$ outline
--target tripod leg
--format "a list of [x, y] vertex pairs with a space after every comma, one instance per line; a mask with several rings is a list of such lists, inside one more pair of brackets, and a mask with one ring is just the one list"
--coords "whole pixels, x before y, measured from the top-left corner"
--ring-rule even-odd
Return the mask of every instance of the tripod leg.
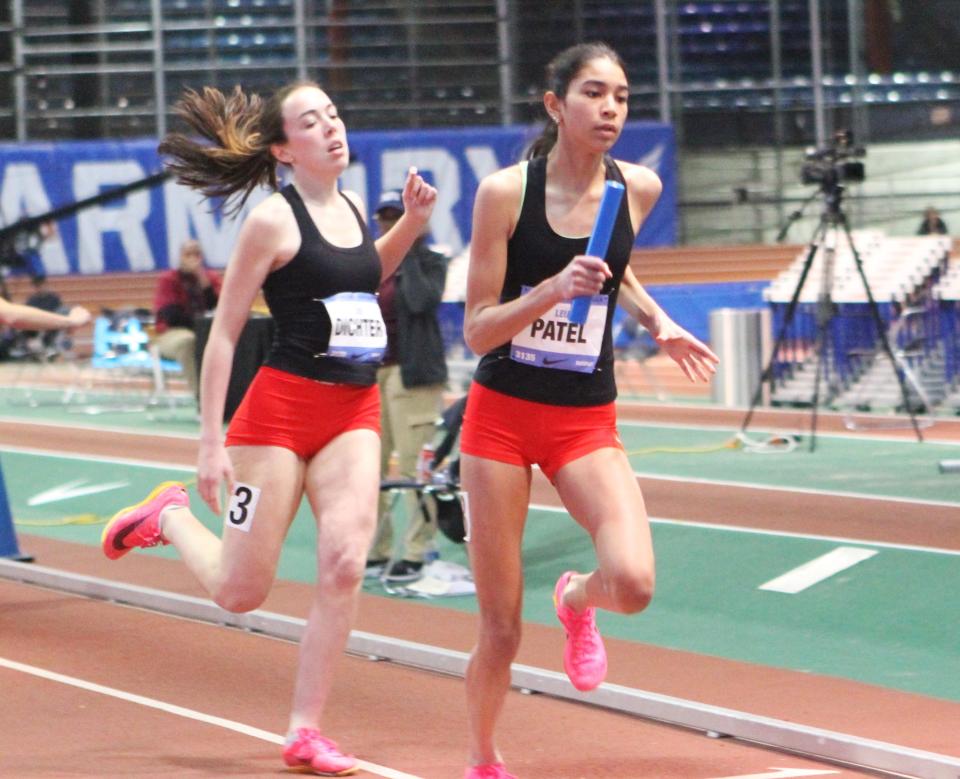
[[819, 246], [818, 237], [821, 241], [825, 234], [826, 224], [822, 219], [812, 237], [806, 258], [801, 273], [786, 310], [767, 364], [760, 377], [748, 411], [741, 425], [740, 433], [744, 433], [748, 428], [754, 412], [760, 401], [764, 383], [769, 381], [772, 389], [774, 367], [781, 348], [786, 338], [787, 330], [793, 321], [798, 301], [811, 267], [814, 257]]
[[812, 406], [811, 419], [811, 430], [809, 452], [815, 451], [817, 415], [819, 405], [821, 381], [823, 378], [825, 357], [823, 356], [827, 354], [826, 346], [827, 336], [827, 326], [818, 326], [818, 332], [816, 341], [815, 352], [817, 360], [813, 393], [811, 402]]
[[904, 407], [908, 414], [918, 442], [923, 442], [922, 433], [915, 415], [911, 407], [909, 396], [903, 376], [897, 365], [887, 334], [886, 328], [866, 276], [860, 256], [855, 246], [845, 215], [841, 211], [839, 218], [847, 237], [853, 258], [867, 297], [869, 307], [883, 351], [889, 359], [900, 389]]
[[827, 217], [828, 226], [823, 243], [823, 256], [821, 285], [818, 297], [816, 316], [817, 332], [815, 354], [817, 365], [812, 401], [810, 452], [814, 452], [816, 445], [816, 429], [820, 399], [821, 384], [831, 390], [831, 361], [833, 350], [831, 326], [835, 315], [835, 306], [832, 299], [837, 233], [832, 210]]

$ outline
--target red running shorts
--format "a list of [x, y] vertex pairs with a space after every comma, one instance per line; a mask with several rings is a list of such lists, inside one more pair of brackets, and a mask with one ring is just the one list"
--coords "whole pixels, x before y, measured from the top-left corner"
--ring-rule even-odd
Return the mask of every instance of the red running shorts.
[[474, 382], [470, 387], [461, 434], [460, 452], [474, 456], [526, 467], [536, 463], [551, 481], [564, 465], [598, 449], [609, 447], [624, 449], [616, 428], [616, 411], [614, 403], [584, 407], [558, 406], [523, 400], [492, 390]]
[[231, 421], [226, 434], [226, 446], [276, 446], [289, 449], [305, 460], [309, 460], [340, 434], [356, 429], [369, 429], [380, 434], [380, 399], [377, 385], [365, 386], [320, 382], [268, 367], [260, 367]]

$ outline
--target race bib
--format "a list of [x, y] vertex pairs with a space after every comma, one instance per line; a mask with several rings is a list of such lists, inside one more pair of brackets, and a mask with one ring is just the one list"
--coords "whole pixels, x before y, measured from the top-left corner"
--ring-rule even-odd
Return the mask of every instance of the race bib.
[[[596, 295], [591, 298], [588, 316], [583, 324], [571, 323], [568, 318], [571, 301], [564, 301], [520, 332], [511, 340], [511, 359], [521, 363], [547, 368], [589, 373], [594, 371], [601, 350], [607, 315], [608, 295]], [[530, 287], [523, 287], [520, 294], [528, 294]]]
[[260, 497], [261, 491], [258, 487], [238, 482], [234, 485], [234, 489], [225, 516], [225, 525], [246, 532], [250, 531]]
[[346, 292], [322, 299], [331, 323], [331, 333], [328, 348], [325, 355], [357, 362], [376, 363], [381, 361], [387, 345], [386, 329], [376, 297], [372, 293]]

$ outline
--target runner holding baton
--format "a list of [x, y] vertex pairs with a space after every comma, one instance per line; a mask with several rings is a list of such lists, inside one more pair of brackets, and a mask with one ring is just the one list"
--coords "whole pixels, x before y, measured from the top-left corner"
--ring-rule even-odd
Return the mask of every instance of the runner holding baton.
[[[619, 208], [625, 190], [624, 185], [617, 181], [607, 180], [605, 185], [600, 204], [586, 249], [586, 255], [605, 259]], [[591, 300], [590, 296], [580, 296], [573, 300], [570, 307], [568, 317], [569, 321], [578, 324], [585, 324], [587, 317]]]
[[[653, 597], [655, 563], [646, 510], [633, 470], [617, 431], [613, 325], [616, 304], [643, 325], [691, 380], [708, 381], [717, 358], [707, 347], [675, 323], [644, 289], [628, 266], [638, 230], [660, 196], [662, 185], [654, 170], [609, 156], [626, 120], [630, 90], [623, 61], [607, 44], [589, 42], [563, 51], [549, 64], [543, 101], [549, 121], [524, 160], [483, 178], [476, 195], [464, 323], [465, 342], [480, 358], [468, 395], [461, 434], [461, 483], [470, 559], [479, 607], [479, 631], [466, 676], [471, 751], [463, 779], [517, 779], [506, 767], [493, 737], [510, 685], [510, 666], [521, 644], [524, 581], [522, 540], [530, 499], [534, 465], [554, 485], [571, 517], [587, 532], [595, 547], [597, 568], [582, 573], [558, 566], [554, 597], [556, 615], [566, 635], [562, 664], [573, 686], [582, 692], [596, 688], [605, 679], [608, 658], [594, 618], [598, 609], [629, 615], [642, 611]], [[535, 751], [510, 757], [523, 768], [537, 764]], [[578, 325], [576, 307], [584, 306]]]

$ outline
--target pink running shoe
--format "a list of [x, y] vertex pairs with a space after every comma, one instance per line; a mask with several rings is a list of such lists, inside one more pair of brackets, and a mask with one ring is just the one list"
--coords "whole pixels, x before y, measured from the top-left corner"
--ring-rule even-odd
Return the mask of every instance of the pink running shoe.
[[476, 765], [468, 767], [464, 775], [464, 779], [517, 779], [517, 777], [507, 771], [503, 763], [493, 763], [495, 764]]
[[567, 638], [564, 655], [564, 669], [575, 688], [583, 692], [595, 689], [605, 678], [607, 671], [607, 658], [603, 642], [595, 623], [595, 608], [589, 607], [579, 614], [562, 603], [563, 593], [570, 578], [577, 572], [569, 571], [561, 575], [556, 584], [554, 592], [554, 603], [557, 615], [566, 630]]
[[159, 520], [162, 511], [169, 506], [189, 507], [189, 499], [183, 483], [170, 481], [159, 484], [142, 502], [118, 511], [109, 521], [102, 532], [101, 543], [104, 552], [109, 559], [117, 559], [134, 548], [143, 548], [168, 543], [160, 531]]
[[282, 753], [285, 764], [290, 767], [309, 767], [314, 773], [325, 776], [344, 776], [356, 773], [359, 769], [359, 763], [355, 757], [341, 753], [334, 742], [322, 736], [318, 730], [304, 727], [297, 729], [287, 737]]

